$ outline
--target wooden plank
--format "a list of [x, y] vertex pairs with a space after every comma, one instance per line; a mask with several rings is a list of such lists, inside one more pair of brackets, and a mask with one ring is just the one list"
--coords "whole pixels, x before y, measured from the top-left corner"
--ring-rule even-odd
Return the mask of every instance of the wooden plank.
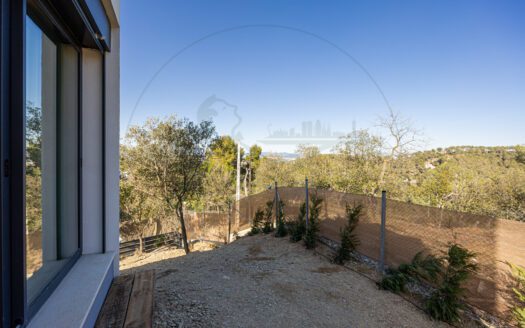
[[127, 311], [124, 327], [127, 328], [152, 328], [153, 310], [153, 298], [154, 290], [155, 270], [150, 270], [134, 274], [135, 276]]
[[96, 328], [122, 328], [124, 325], [129, 301], [132, 289], [134, 277], [133, 275], [126, 275], [118, 277], [113, 281], [95, 325]]

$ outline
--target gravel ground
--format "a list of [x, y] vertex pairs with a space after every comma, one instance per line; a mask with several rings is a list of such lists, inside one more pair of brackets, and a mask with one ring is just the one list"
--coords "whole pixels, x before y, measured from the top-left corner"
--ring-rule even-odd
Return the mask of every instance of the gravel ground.
[[180, 250], [169, 250], [137, 259], [133, 258], [127, 259], [121, 265], [124, 274], [139, 270], [156, 269], [156, 285], [154, 327], [368, 327], [447, 327], [447, 325], [429, 320], [424, 313], [397, 295], [377, 289], [373, 282], [355, 272], [332, 264], [325, 258], [305, 249], [301, 244], [290, 243], [287, 238], [280, 239], [268, 235], [242, 238], [229, 245], [210, 251], [198, 251], [182, 257]]

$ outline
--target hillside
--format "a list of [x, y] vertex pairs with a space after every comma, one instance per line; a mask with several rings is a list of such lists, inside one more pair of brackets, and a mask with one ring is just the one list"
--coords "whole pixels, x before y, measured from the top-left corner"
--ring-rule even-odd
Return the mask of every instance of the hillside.
[[346, 153], [326, 154], [311, 152], [291, 161], [286, 161], [275, 157], [262, 159], [256, 176], [255, 189], [261, 192], [276, 181], [282, 186], [303, 186], [305, 175], [309, 178], [311, 186], [345, 192], [367, 194], [377, 194], [382, 189], [387, 190], [389, 198], [420, 204], [491, 216], [499, 218], [525, 221], [525, 146], [507, 147], [482, 147], [462, 146], [418, 152], [393, 159], [388, 164], [383, 183], [379, 183], [384, 157], [380, 154], [371, 151], [361, 144], [359, 149], [353, 149], [350, 155]]

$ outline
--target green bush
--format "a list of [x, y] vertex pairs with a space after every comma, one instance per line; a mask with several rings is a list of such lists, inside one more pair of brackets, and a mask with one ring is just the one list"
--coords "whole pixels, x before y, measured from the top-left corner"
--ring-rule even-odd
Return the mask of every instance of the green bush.
[[454, 293], [448, 292], [441, 288], [436, 290], [425, 303], [426, 310], [429, 315], [434, 319], [452, 323], [459, 320], [459, 314], [458, 310], [464, 305], [460, 301], [459, 297], [455, 296]]
[[434, 285], [439, 286], [425, 302], [425, 307], [428, 314], [434, 319], [452, 323], [460, 319], [459, 311], [463, 305], [461, 298], [463, 291], [462, 285], [477, 268], [474, 259], [475, 254], [456, 244], [451, 244], [448, 249], [445, 256], [439, 257], [431, 255], [423, 256], [420, 251], [409, 264], [402, 264], [397, 269], [389, 270], [386, 276], [378, 284], [380, 288], [390, 290], [397, 293], [405, 291], [405, 284], [414, 280], [426, 280]]
[[395, 269], [388, 269], [387, 274], [377, 285], [382, 289], [388, 290], [397, 293], [404, 292], [406, 284], [412, 279], [410, 275], [406, 274], [399, 270]]
[[359, 240], [354, 233], [354, 231], [358, 224], [362, 209], [361, 205], [355, 206], [357, 207], [352, 207], [347, 204], [346, 207], [346, 213], [347, 223], [345, 227], [340, 232], [341, 239], [341, 243], [337, 250], [336, 254], [334, 258], [334, 262], [338, 264], [343, 264], [351, 258], [351, 254], [359, 244]]
[[507, 262], [512, 271], [512, 274], [517, 284], [512, 288], [515, 295], [515, 301], [512, 310], [512, 312], [517, 323], [520, 328], [525, 328], [525, 268], [511, 263]]
[[422, 252], [418, 252], [413, 258], [410, 263], [402, 264], [396, 269], [388, 269], [386, 275], [378, 285], [381, 289], [389, 290], [395, 293], [404, 292], [407, 283], [414, 280], [426, 280], [432, 282], [436, 281], [438, 275], [442, 267], [442, 260], [439, 258], [432, 255], [424, 256]]
[[276, 225], [277, 225], [276, 230], [275, 236], [278, 237], [283, 237], [287, 235], [288, 231], [287, 232], [286, 222], [284, 216], [284, 202], [280, 200], [278, 204], [277, 220]]
[[156, 240], [155, 243], [155, 248], [159, 248], [165, 245], [167, 240], [167, 239], [166, 235], [159, 235]]
[[422, 252], [418, 252], [414, 257], [411, 262], [408, 266], [401, 268], [407, 273], [419, 280], [425, 280], [431, 282], [436, 282], [439, 276], [442, 271], [443, 265], [443, 258], [435, 256], [431, 254], [424, 256]]
[[464, 290], [461, 286], [477, 268], [474, 258], [475, 254], [456, 244], [451, 244], [443, 261], [444, 265], [436, 280], [439, 287], [425, 303], [426, 310], [433, 319], [439, 320], [451, 323], [458, 321], [460, 317], [459, 310], [464, 306], [460, 298]]
[[319, 229], [319, 219], [321, 208], [321, 206], [323, 199], [314, 194], [310, 201], [310, 209], [308, 225], [306, 229], [304, 240], [306, 248], [311, 249], [315, 248], [316, 246]]
[[264, 213], [261, 209], [257, 209], [252, 224], [250, 235], [254, 235], [259, 233], [261, 231], [261, 227], [263, 222], [264, 217]]
[[299, 210], [299, 213], [296, 219], [292, 221], [287, 222], [288, 230], [288, 231], [290, 235], [290, 239], [292, 242], [296, 242], [301, 241], [306, 231], [305, 220], [306, 211], [306, 207], [305, 203], [302, 203]]
[[263, 233], [267, 234], [273, 231], [274, 229], [272, 224], [273, 214], [273, 202], [269, 200], [266, 204], [266, 208], [264, 214], [264, 218], [263, 227], [262, 229]]

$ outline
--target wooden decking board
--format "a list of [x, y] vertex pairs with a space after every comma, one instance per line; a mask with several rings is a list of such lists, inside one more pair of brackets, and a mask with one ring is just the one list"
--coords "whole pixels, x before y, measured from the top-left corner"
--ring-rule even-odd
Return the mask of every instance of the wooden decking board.
[[95, 325], [96, 328], [122, 328], [124, 324], [134, 277], [133, 275], [118, 276], [113, 282], [111, 286]]
[[153, 304], [153, 300], [155, 271], [153, 270], [136, 273], [133, 285], [128, 306], [124, 328], [152, 328]]
[[151, 270], [130, 275], [119, 276], [114, 280], [95, 324], [95, 328], [130, 328], [143, 327], [147, 328], [152, 327], [153, 305], [154, 281], [155, 277], [154, 270]]

